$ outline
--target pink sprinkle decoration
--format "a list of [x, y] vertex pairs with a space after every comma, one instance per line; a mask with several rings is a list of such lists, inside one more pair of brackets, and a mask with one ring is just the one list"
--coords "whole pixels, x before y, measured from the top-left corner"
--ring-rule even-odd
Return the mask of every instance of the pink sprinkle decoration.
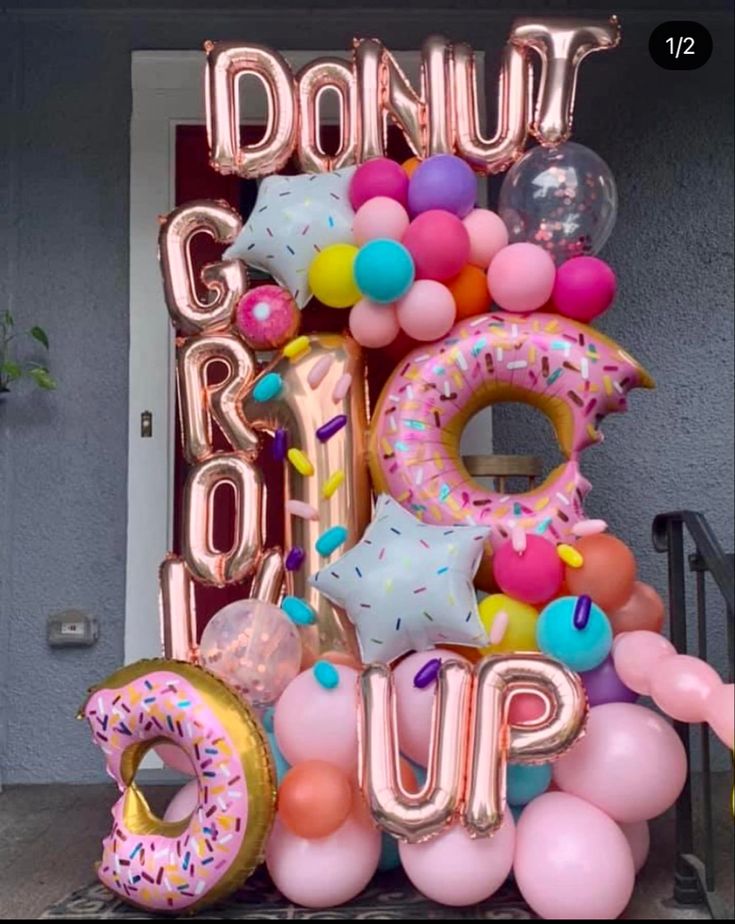
[[517, 554], [522, 555], [526, 550], [527, 543], [525, 530], [519, 526], [514, 526], [511, 531], [511, 541], [513, 549]]
[[296, 500], [289, 500], [286, 505], [287, 511], [292, 515], [308, 520], [318, 520], [319, 516], [318, 510], [313, 506], [304, 502]]
[[312, 390], [316, 389], [323, 381], [333, 361], [333, 357], [326, 355], [319, 359], [309, 372], [307, 376], [307, 382]]
[[352, 375], [346, 372], [336, 383], [333, 390], [332, 397], [333, 402], [337, 403], [344, 399], [349, 391], [352, 383]]
[[495, 616], [490, 630], [489, 637], [490, 644], [497, 645], [501, 642], [507, 630], [509, 619], [508, 613], [504, 610], [500, 610]]
[[606, 531], [608, 524], [603, 519], [585, 519], [573, 525], [572, 531], [575, 536], [580, 537], [602, 533]]

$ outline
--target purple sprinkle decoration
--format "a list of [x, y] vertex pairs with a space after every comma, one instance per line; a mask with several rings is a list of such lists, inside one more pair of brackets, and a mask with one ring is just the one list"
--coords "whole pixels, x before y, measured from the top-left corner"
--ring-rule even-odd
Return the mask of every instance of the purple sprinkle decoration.
[[423, 689], [436, 680], [442, 663], [441, 658], [436, 658], [429, 660], [416, 674], [413, 682], [415, 687]]
[[347, 424], [347, 415], [337, 415], [318, 428], [316, 431], [317, 438], [323, 443], [327, 441]]
[[296, 571], [300, 569], [303, 564], [305, 557], [304, 549], [298, 546], [294, 546], [288, 553], [285, 562], [285, 568], [289, 571]]
[[577, 598], [573, 615], [573, 624], [575, 629], [580, 630], [585, 629], [589, 621], [592, 601], [588, 595], [582, 595]]
[[288, 431], [282, 428], [279, 428], [275, 430], [273, 445], [273, 456], [276, 461], [280, 462], [285, 461], [287, 453], [288, 443]]

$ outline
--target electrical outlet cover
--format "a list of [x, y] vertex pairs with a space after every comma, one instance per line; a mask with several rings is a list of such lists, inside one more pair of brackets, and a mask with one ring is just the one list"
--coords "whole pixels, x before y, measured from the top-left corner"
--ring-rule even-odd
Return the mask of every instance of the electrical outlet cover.
[[69, 609], [50, 615], [47, 620], [47, 637], [50, 647], [91, 646], [98, 640], [99, 630], [97, 619], [93, 616], [80, 610]]

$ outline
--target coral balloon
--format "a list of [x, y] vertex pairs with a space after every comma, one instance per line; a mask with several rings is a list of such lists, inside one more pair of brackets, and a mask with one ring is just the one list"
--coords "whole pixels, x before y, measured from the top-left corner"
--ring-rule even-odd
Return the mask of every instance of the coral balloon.
[[566, 566], [564, 578], [572, 595], [587, 595], [605, 612], [618, 609], [629, 599], [633, 591], [636, 574], [636, 564], [634, 556], [630, 548], [617, 538], [606, 533], [581, 537], [574, 546], [583, 558], [583, 564], [577, 568]]
[[564, 575], [564, 567], [553, 544], [540, 536], [530, 534], [525, 537], [525, 550], [516, 552], [510, 540], [503, 542], [496, 550], [493, 560], [493, 574], [501, 590], [509, 596], [525, 603], [539, 603], [549, 600], [559, 591]]
[[402, 239], [402, 243], [410, 253], [415, 264], [417, 279], [447, 280], [457, 275], [468, 260], [470, 249], [469, 235], [461, 220], [449, 212], [438, 210], [432, 210], [423, 213], [412, 221]]
[[524, 899], [540, 918], [565, 920], [612, 919], [619, 917], [630, 899], [634, 886], [634, 862], [626, 838], [618, 825], [593, 805], [565, 793], [552, 792], [543, 794], [524, 809], [517, 826], [513, 872], [517, 885]]
[[446, 286], [433, 280], [418, 280], [397, 304], [397, 315], [400, 326], [408, 336], [420, 341], [434, 341], [440, 339], [452, 328], [456, 315], [456, 307], [451, 293]]
[[711, 694], [721, 686], [722, 682], [718, 674], [710, 665], [698, 658], [682, 654], [676, 654], [671, 657], [660, 660], [652, 672], [650, 683], [650, 696], [661, 711], [675, 720], [692, 723], [706, 721], [707, 703]]
[[446, 285], [455, 300], [457, 320], [482, 314], [490, 308], [490, 297], [485, 273], [478, 267], [468, 263], [455, 277], [447, 281]]
[[354, 338], [360, 345], [370, 348], [380, 348], [392, 343], [400, 331], [396, 310], [393, 306], [375, 303], [364, 297], [354, 305], [350, 312], [349, 321], [350, 332]]
[[553, 260], [544, 250], [536, 245], [527, 243], [515, 243], [502, 248], [493, 258], [487, 270], [487, 280], [490, 293], [494, 302], [507, 311], [524, 314], [540, 308], [549, 300], [553, 288], [556, 271]]
[[637, 630], [646, 630], [657, 632], [662, 630], [665, 617], [665, 609], [663, 600], [653, 587], [641, 581], [635, 581], [631, 595], [622, 606], [607, 612], [613, 631], [614, 635]]
[[335, 308], [345, 308], [353, 305], [360, 299], [360, 292], [355, 282], [353, 268], [359, 250], [351, 244], [334, 244], [319, 252], [308, 267], [308, 282], [313, 295], [327, 306]]
[[706, 705], [707, 715], [706, 719], [714, 732], [727, 747], [732, 750], [735, 745], [735, 686], [731, 684], [720, 684], [711, 694]]
[[640, 705], [624, 703], [610, 703], [592, 708], [589, 713], [585, 736], [554, 764], [553, 777], [561, 789], [595, 805], [616, 821], [625, 823], [647, 820], [664, 812], [675, 802], [687, 778], [687, 763], [684, 748], [676, 732], [660, 715]]
[[423, 161], [411, 175], [408, 191], [408, 205], [410, 214], [415, 215], [432, 210], [445, 210], [463, 218], [474, 208], [477, 191], [477, 182], [471, 167], [462, 159], [454, 155], [438, 154]]
[[496, 620], [505, 618], [505, 625], [500, 627], [502, 635], [490, 645], [479, 650], [482, 655], [519, 651], [538, 651], [536, 639], [536, 625], [538, 618], [538, 611], [533, 607], [503, 594], [491, 594], [483, 599], [478, 606], [481, 621], [492, 639], [493, 631], [497, 626]]
[[487, 209], [474, 209], [462, 220], [468, 232], [470, 240], [470, 249], [469, 262], [477, 267], [486, 270], [495, 255], [508, 244], [508, 233], [505, 224], [497, 214]]
[[617, 284], [615, 274], [609, 265], [599, 258], [590, 256], [579, 256], [565, 262], [558, 268], [552, 293], [552, 303], [555, 310], [563, 316], [588, 324], [605, 311], [611, 304], [615, 296]]
[[617, 675], [626, 686], [640, 695], [649, 695], [651, 678], [656, 664], [662, 659], [676, 655], [676, 651], [671, 642], [656, 633], [645, 630], [641, 630], [622, 634], [615, 639], [612, 651], [613, 661]]
[[288, 771], [279, 787], [277, 809], [280, 820], [295, 835], [308, 839], [325, 837], [333, 833], [346, 821], [352, 807], [353, 793], [350, 782], [340, 769], [323, 760], [312, 760], [299, 763]]
[[650, 845], [650, 831], [647, 821], [636, 822], [620, 824], [620, 827], [630, 847], [633, 859], [635, 872], [637, 874], [644, 865], [648, 856]]
[[407, 202], [409, 179], [404, 169], [397, 163], [389, 158], [379, 157], [366, 162], [359, 166], [352, 177], [349, 188], [349, 200], [354, 210], [358, 211], [365, 202], [377, 197], [384, 197], [392, 199], [405, 206]]
[[406, 211], [398, 201], [384, 196], [378, 196], [365, 202], [356, 213], [353, 225], [353, 235], [357, 244], [362, 245], [374, 239], [386, 239], [401, 240], [409, 225], [409, 217]]

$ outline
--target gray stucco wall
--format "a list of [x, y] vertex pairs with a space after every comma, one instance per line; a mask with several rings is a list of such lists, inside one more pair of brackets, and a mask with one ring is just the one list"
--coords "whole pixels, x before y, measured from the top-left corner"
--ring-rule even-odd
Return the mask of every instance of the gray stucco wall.
[[[4, 782], [92, 781], [104, 778], [101, 758], [73, 716], [86, 688], [122, 663], [126, 520], [130, 52], [139, 49], [199, 48], [204, 38], [247, 39], [276, 47], [349, 49], [352, 34], [379, 35], [394, 49], [416, 48], [431, 30], [486, 50], [493, 87], [495, 62], [513, 16], [545, 4], [497, 3], [494, 12], [465, 12], [448, 2], [455, 10], [414, 13], [372, 6], [371, 12], [338, 9], [286, 15], [258, 10], [227, 13], [134, 11], [34, 11], [32, 3], [0, 16], [0, 310], [8, 303], [23, 324], [41, 323], [49, 332], [58, 391], [45, 396], [22, 389], [0, 405], [0, 778]], [[659, 382], [656, 393], [633, 392], [629, 414], [605, 421], [606, 443], [585, 454], [585, 470], [594, 487], [588, 507], [636, 548], [643, 578], [665, 589], [665, 562], [650, 549], [649, 528], [654, 513], [683, 506], [705, 511], [726, 548], [733, 549], [732, 68], [731, 16], [704, 11], [727, 5], [701, 3], [688, 15], [685, 4], [670, 3], [673, 13], [626, 11], [619, 5], [625, 38], [616, 53], [597, 56], [583, 66], [576, 113], [576, 140], [594, 148], [609, 162], [619, 182], [620, 215], [605, 255], [619, 272], [621, 291], [616, 307], [599, 325], [644, 363]], [[698, 72], [661, 71], [648, 57], [647, 42], [652, 27], [666, 18], [694, 18], [708, 25], [716, 41], [712, 60]], [[90, 610], [101, 619], [101, 641], [92, 649], [49, 650], [44, 639], [46, 614], [71, 606]], [[550, 438], [534, 414], [512, 407], [495, 414], [496, 450], [541, 452], [550, 461]], [[715, 625], [712, 644], [723, 658], [724, 632]], [[550, 3], [552, 13], [564, 13], [564, 3]]]

